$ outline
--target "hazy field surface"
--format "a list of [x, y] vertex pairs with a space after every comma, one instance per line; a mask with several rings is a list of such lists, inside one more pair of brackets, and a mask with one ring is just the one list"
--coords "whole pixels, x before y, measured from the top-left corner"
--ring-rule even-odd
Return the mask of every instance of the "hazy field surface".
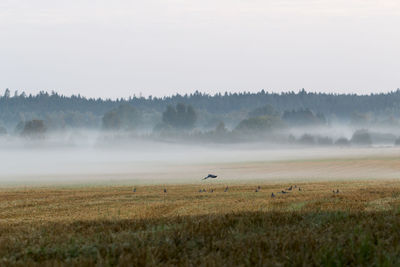
[[[99, 187], [45, 187], [4, 189], [0, 191], [0, 265], [38, 266], [55, 265], [141, 266], [164, 265], [224, 266], [241, 265], [299, 266], [310, 265], [342, 266], [347, 265], [382, 266], [399, 266], [400, 260], [400, 180], [359, 180], [355, 181], [315, 182], [298, 182], [289, 194], [276, 193], [295, 184], [285, 183], [254, 183], [230, 185], [228, 191], [224, 192], [226, 184], [220, 183], [208, 184], [166, 185], [167, 193], [163, 193], [164, 186], [159, 185], [137, 186], [134, 194], [131, 186]], [[254, 192], [258, 185], [262, 187], [259, 192]], [[204, 193], [197, 192], [203, 188], [208, 191]], [[339, 194], [331, 193], [338, 188]], [[272, 191], [277, 195], [271, 199]], [[215, 189], [214, 193], [209, 192], [211, 188]]]
[[85, 146], [81, 147], [63, 147], [9, 148], [5, 147], [0, 150], [0, 185], [5, 186], [62, 184], [66, 185], [87, 184], [155, 184], [198, 183], [201, 178], [209, 173], [217, 173], [221, 182], [258, 180], [277, 181], [336, 179], [391, 179], [399, 177], [400, 169], [400, 147], [336, 148], [324, 148], [308, 147], [290, 148], [271, 147], [264, 144], [228, 145], [189, 145], [167, 144], [150, 142], [140, 144], [112, 147]]

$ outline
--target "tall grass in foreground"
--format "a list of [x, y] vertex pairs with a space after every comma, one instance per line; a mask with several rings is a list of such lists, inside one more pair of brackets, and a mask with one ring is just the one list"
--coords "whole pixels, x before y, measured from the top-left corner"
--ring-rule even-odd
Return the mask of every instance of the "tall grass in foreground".
[[[161, 187], [140, 187], [135, 196], [127, 186], [114, 188], [60, 189], [55, 188], [5, 191], [0, 193], [0, 265], [40, 266], [49, 265], [96, 265], [100, 266], [191, 265], [225, 266], [229, 265], [310, 266], [357, 266], [400, 266], [400, 182], [378, 181], [358, 182], [344, 183], [308, 183], [300, 184], [304, 191], [297, 191], [271, 199], [270, 194], [289, 185], [265, 184], [259, 193], [254, 192], [254, 186], [233, 186], [227, 193], [223, 193], [223, 185], [217, 186], [217, 193], [198, 193], [195, 186], [174, 186], [168, 188], [168, 194], [164, 198]], [[342, 191], [338, 194], [333, 194], [331, 189], [338, 187]]]

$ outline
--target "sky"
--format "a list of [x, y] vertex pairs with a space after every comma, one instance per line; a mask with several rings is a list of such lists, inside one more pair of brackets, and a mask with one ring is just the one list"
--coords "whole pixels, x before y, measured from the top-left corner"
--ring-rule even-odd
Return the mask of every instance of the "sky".
[[33, 93], [53, 90], [66, 95], [77, 94], [92, 97], [114, 98], [137, 95], [150, 96], [160, 96], [198, 91], [210, 93], [266, 90], [276, 92], [305, 90], [322, 92], [357, 93], [386, 92], [400, 88], [400, 1], [396, 0], [155, 0], [68, 0], [0, 0], [0, 90], [10, 89]]

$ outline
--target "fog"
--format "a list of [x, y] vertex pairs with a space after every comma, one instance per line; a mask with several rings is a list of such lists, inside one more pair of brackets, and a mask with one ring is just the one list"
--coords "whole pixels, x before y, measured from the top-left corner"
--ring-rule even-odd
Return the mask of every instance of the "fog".
[[[368, 162], [364, 160], [389, 158], [394, 159], [400, 155], [400, 149], [392, 145], [352, 146], [343, 147], [331, 146], [280, 144], [258, 140], [258, 141], [232, 143], [200, 142], [172, 142], [152, 140], [148, 138], [132, 138], [114, 133], [115, 139], [110, 138], [110, 133], [106, 134], [99, 131], [80, 130], [61, 134], [53, 133], [47, 135], [46, 139], [40, 140], [25, 139], [20, 137], [11, 137], [0, 139], [0, 185], [5, 186], [44, 185], [120, 185], [188, 183], [204, 183], [200, 179], [209, 173], [214, 173], [219, 176], [217, 180], [208, 183], [221, 182], [272, 181], [316, 179], [381, 178], [396, 178], [399, 170], [391, 165], [383, 165], [378, 162]], [[360, 160], [359, 164], [346, 165], [349, 159]], [[325, 171], [327, 167], [332, 168], [330, 172]], [[306, 129], [310, 131], [318, 131], [315, 129]], [[316, 166], [312, 164], [327, 164]], [[323, 134], [322, 129], [318, 134]], [[302, 133], [298, 130], [298, 136]], [[335, 131], [330, 132], [336, 135]]]

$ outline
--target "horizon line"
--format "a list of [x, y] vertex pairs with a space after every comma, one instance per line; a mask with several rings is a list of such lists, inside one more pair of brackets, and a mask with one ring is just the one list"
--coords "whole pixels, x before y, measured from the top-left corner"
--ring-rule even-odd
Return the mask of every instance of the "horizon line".
[[103, 97], [99, 96], [97, 97], [84, 95], [80, 93], [64, 94], [56, 90], [41, 90], [37, 92], [26, 93], [24, 90], [20, 90], [16, 89], [12, 90], [9, 88], [5, 88], [3, 93], [0, 97], [3, 100], [6, 96], [6, 91], [9, 90], [9, 98], [22, 97], [24, 93], [26, 97], [35, 97], [45, 94], [50, 95], [56, 95], [60, 97], [65, 97], [69, 98], [74, 97], [82, 98], [90, 100], [117, 101], [123, 100], [128, 101], [132, 99], [165, 99], [172, 98], [178, 96], [182, 96], [184, 97], [196, 95], [201, 95], [214, 97], [219, 95], [224, 96], [225, 94], [232, 95], [248, 94], [249, 95], [256, 95], [263, 92], [266, 94], [276, 95], [293, 94], [297, 95], [301, 93], [311, 94], [330, 95], [338, 96], [342, 95], [369, 96], [377, 95], [390, 94], [396, 93], [400, 91], [400, 87], [392, 90], [377, 92], [362, 93], [352, 92], [348, 93], [340, 92], [326, 92], [322, 91], [312, 90], [307, 91], [305, 88], [299, 89], [297, 91], [293, 90], [279, 91], [273, 90], [259, 89], [256, 91], [243, 90], [239, 91], [227, 91], [229, 90], [215, 92], [213, 93], [202, 91], [196, 90], [192, 92], [187, 92], [183, 93], [177, 92], [173, 94], [159, 95], [148, 94], [144, 96], [142, 92], [134, 93], [131, 95], [123, 97]]

